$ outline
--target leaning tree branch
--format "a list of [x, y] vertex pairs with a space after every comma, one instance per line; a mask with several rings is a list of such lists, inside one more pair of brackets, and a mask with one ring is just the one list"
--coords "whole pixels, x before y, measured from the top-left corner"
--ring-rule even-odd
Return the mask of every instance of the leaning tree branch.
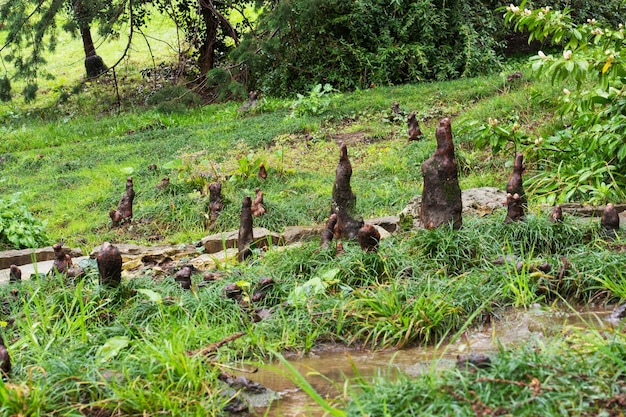
[[227, 18], [221, 13], [216, 9], [211, 0], [199, 0], [199, 4], [204, 8], [210, 10], [214, 15], [218, 17], [224, 28], [230, 33], [230, 37], [234, 40], [236, 47], [239, 43], [239, 39], [235, 29]]
[[1, 52], [7, 47], [11, 44], [17, 35], [17, 34], [21, 29], [30, 19], [33, 15], [39, 11], [46, 0], [40, 0], [40, 1], [33, 11], [20, 23], [19, 28], [14, 31], [10, 32], [8, 37], [4, 45], [0, 48], [0, 52]]

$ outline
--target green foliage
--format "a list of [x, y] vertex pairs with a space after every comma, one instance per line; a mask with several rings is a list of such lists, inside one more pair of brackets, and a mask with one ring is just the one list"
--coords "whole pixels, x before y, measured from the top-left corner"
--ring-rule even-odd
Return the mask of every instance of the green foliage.
[[201, 97], [195, 92], [180, 84], [174, 85], [167, 85], [151, 93], [146, 100], [146, 104], [154, 107], [159, 111], [165, 113], [177, 113], [184, 112], [189, 108], [200, 105], [202, 101]]
[[5, 102], [11, 101], [12, 96], [11, 91], [11, 84], [9, 78], [6, 76], [0, 78], [0, 101]]
[[206, 84], [208, 89], [213, 89], [218, 101], [233, 100], [240, 100], [246, 97], [247, 95], [245, 87], [241, 82], [237, 81], [230, 72], [222, 68], [213, 68], [206, 74]]
[[576, 200], [585, 200], [594, 203], [602, 203], [626, 197], [623, 190], [626, 185], [626, 142], [626, 124], [623, 117], [626, 106], [626, 64], [621, 57], [626, 51], [623, 25], [616, 29], [600, 24], [593, 19], [581, 24], [574, 24], [567, 9], [562, 12], [546, 8], [532, 10], [524, 8], [526, 1], [519, 6], [508, 6], [504, 21], [514, 23], [516, 30], [529, 31], [529, 40], [547, 40], [562, 49], [561, 53], [547, 55], [541, 51], [531, 59], [533, 70], [541, 77], [555, 84], [567, 86], [558, 100], [557, 111], [565, 121], [566, 127], [547, 139], [538, 138], [530, 152], [538, 158], [540, 171], [533, 179], [531, 187], [536, 195], [543, 196], [548, 203]]
[[489, 117], [487, 124], [481, 124], [477, 121], [471, 121], [463, 124], [458, 133], [465, 136], [479, 149], [485, 149], [489, 148], [494, 155], [503, 150], [510, 150], [514, 156], [516, 150], [526, 148], [530, 142], [529, 135], [522, 130], [519, 121], [519, 116], [512, 114], [506, 120], [502, 121], [498, 119]]
[[342, 91], [368, 87], [373, 85], [389, 85], [435, 79], [440, 80], [473, 75], [494, 69], [498, 64], [497, 49], [500, 43], [492, 36], [498, 25], [488, 4], [469, 2], [440, 2], [400, 0], [391, 2], [380, 0], [349, 2], [339, 0], [275, 2], [259, 16], [258, 29], [247, 35], [231, 58], [237, 62], [245, 61], [250, 71], [252, 88], [276, 95], [285, 95], [295, 91], [307, 90], [316, 84], [329, 83]]
[[372, 380], [360, 378], [351, 393], [345, 412], [350, 416], [388, 416], [409, 417], [421, 415], [440, 416], [475, 416], [480, 408], [480, 413], [509, 415], [522, 416], [555, 416], [609, 415], [621, 412], [622, 406], [615, 403], [615, 386], [623, 387], [624, 345], [626, 341], [623, 333], [615, 332], [573, 330], [573, 334], [565, 334], [546, 342], [535, 338], [518, 348], [502, 349], [491, 356], [491, 364], [483, 369], [465, 369], [458, 367], [443, 370], [435, 365], [416, 376], [382, 374]]
[[294, 118], [310, 115], [319, 115], [324, 113], [331, 104], [331, 98], [330, 94], [334, 91], [331, 85], [327, 83], [322, 88], [322, 84], [318, 84], [313, 87], [307, 97], [299, 93], [297, 95], [297, 100], [292, 104], [291, 109], [290, 117], [296, 117]]
[[19, 201], [20, 193], [15, 193], [11, 197], [0, 199], [0, 246], [8, 245], [16, 249], [27, 248], [34, 248], [47, 245], [48, 239], [45, 229], [47, 224], [35, 218]]

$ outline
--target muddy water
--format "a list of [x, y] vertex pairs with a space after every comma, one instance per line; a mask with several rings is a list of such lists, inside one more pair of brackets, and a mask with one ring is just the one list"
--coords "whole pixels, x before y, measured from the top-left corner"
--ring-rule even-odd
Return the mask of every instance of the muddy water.
[[[488, 353], [497, 351], [499, 344], [505, 348], [517, 346], [533, 338], [543, 338], [558, 335], [576, 328], [592, 327], [597, 328], [606, 326], [603, 318], [609, 314], [610, 310], [603, 309], [560, 312], [539, 308], [534, 308], [527, 311], [510, 311], [488, 326], [466, 332], [456, 341], [440, 347], [423, 347], [392, 351], [348, 350], [344, 347], [332, 346], [320, 346], [304, 357], [288, 358], [291, 365], [303, 375], [322, 397], [329, 399], [342, 397], [344, 383], [355, 376], [354, 368], [364, 378], [401, 372], [414, 377], [429, 366], [446, 367], [454, 366], [456, 355], [469, 352]], [[324, 415], [324, 411], [290, 380], [285, 374], [285, 368], [276, 363], [255, 373], [245, 375], [250, 379], [260, 383], [275, 392], [274, 398], [269, 407], [258, 406], [253, 414], [258, 416], [293, 417], [307, 416], [320, 417]]]

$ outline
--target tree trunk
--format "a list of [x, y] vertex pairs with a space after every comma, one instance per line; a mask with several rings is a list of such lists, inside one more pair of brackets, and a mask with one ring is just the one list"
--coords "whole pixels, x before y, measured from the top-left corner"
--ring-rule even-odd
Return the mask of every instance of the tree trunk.
[[198, 60], [198, 66], [202, 75], [205, 76], [212, 68], [213, 70], [215, 64], [214, 53], [217, 40], [217, 33], [219, 26], [219, 22], [217, 16], [214, 15], [211, 10], [205, 7], [200, 7], [201, 14], [206, 26], [205, 38], [203, 43], [200, 48], [200, 54]]
[[96, 54], [95, 46], [91, 34], [89, 25], [85, 24], [81, 24], [80, 29], [85, 55], [85, 64], [86, 74], [88, 78], [94, 78], [107, 71], [107, 67], [100, 56]]
[[86, 74], [88, 78], [93, 78], [103, 73], [108, 69], [101, 57], [97, 55], [94, 43], [91, 35], [89, 22], [92, 21], [90, 17], [85, 15], [82, 1], [78, 1], [74, 6], [74, 14], [79, 23], [79, 28], [83, 44], [85, 56], [85, 64]]

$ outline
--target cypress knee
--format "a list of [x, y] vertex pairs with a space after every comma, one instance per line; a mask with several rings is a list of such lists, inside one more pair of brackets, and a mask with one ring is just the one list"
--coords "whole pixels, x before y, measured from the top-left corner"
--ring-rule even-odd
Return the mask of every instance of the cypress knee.
[[114, 287], [118, 287], [121, 281], [122, 261], [122, 257], [120, 252], [117, 247], [114, 246], [108, 242], [103, 243], [100, 251], [96, 258], [99, 272], [99, 284]]
[[507, 197], [507, 216], [505, 220], [506, 223], [517, 222], [523, 219], [525, 215], [525, 211], [527, 206], [527, 202], [523, 186], [523, 181], [522, 174], [525, 169], [525, 165], [523, 163], [523, 156], [521, 153], [517, 153], [515, 157], [513, 168], [513, 172], [509, 179], [506, 187]]
[[422, 164], [422, 171], [424, 182], [420, 219], [424, 227], [428, 229], [436, 228], [444, 224], [452, 224], [454, 229], [462, 227], [462, 207], [461, 192], [458, 180], [458, 166], [455, 158], [450, 119], [445, 118], [440, 121], [436, 130], [437, 148], [433, 156]]
[[253, 241], [253, 224], [251, 208], [251, 198], [247, 196], [243, 198], [240, 220], [240, 224], [237, 243], [238, 255], [238, 259], [240, 262], [252, 255], [252, 251], [250, 247]]

